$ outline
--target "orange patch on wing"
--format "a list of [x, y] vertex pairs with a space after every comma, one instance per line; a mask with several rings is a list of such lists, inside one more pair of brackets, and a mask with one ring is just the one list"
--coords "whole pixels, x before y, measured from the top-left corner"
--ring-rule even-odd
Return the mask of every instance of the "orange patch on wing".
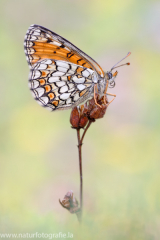
[[33, 64], [36, 63], [36, 58], [38, 62], [38, 60], [47, 58], [48, 59], [62, 60], [64, 61], [71, 62], [77, 64], [81, 66], [84, 64], [86, 68], [87, 67], [93, 69], [89, 63], [87, 63], [83, 58], [81, 61], [77, 61], [81, 59], [81, 58], [78, 54], [71, 52], [71, 51], [64, 48], [62, 48], [53, 44], [53, 42], [49, 43], [46, 42], [46, 39], [44, 42], [42, 39], [38, 39], [38, 41], [33, 41], [34, 45], [34, 46], [30, 48], [33, 49], [35, 52], [28, 54], [30, 55], [35, 59], [31, 60], [32, 65]]
[[81, 75], [77, 75], [77, 78], [81, 78], [82, 76]]
[[45, 80], [44, 79], [40, 79], [40, 81], [39, 79], [40, 85], [44, 85], [45, 84]]
[[46, 92], [47, 92], [51, 91], [51, 86], [50, 85], [46, 85], [45, 88]]
[[41, 75], [42, 77], [46, 77], [48, 74], [48, 72], [46, 71], [41, 71]]
[[42, 49], [45, 53], [45, 50], [49, 50], [53, 51], [59, 49], [61, 49], [62, 52], [70, 53], [68, 52], [71, 52], [66, 49], [59, 47], [61, 46], [54, 45], [54, 44], [53, 42], [49, 43], [43, 42], [33, 42], [34, 44], [33, 49], [34, 47], [34, 50], [38, 51], [42, 51]]
[[35, 58], [35, 60], [34, 60], [29, 61], [33, 64], [37, 62], [39, 60], [46, 59], [52, 59], [59, 60], [68, 61], [66, 62], [70, 61], [64, 56], [59, 55], [52, 53], [53, 54], [49, 54], [42, 52], [43, 53], [38, 53], [37, 58], [38, 59], [37, 61], [35, 57], [36, 55], [35, 54], [31, 55], [31, 56]]
[[70, 82], [71, 77], [72, 76], [69, 76], [67, 77]]
[[[48, 38], [48, 39], [41, 37], [38, 37], [38, 40], [34, 41], [31, 42], [35, 44], [31, 47], [28, 47], [28, 55], [29, 55], [34, 58], [32, 59], [30, 59], [30, 63], [33, 64], [34, 64], [39, 60], [47, 58], [48, 59], [62, 60], [64, 61], [71, 62], [78, 65], [83, 66], [90, 69], [94, 70], [90, 63], [88, 62], [84, 59], [77, 53], [73, 53], [72, 50], [68, 50], [64, 48], [59, 47], [61, 46], [54, 45], [54, 42], [52, 42], [48, 43], [47, 40], [49, 39], [52, 40], [52, 38]], [[99, 66], [95, 66], [95, 67], [99, 73], [100, 74], [104, 74], [104, 73], [101, 67], [97, 64]]]
[[36, 54], [42, 54], [40, 53], [50, 54], [48, 53], [52, 54], [53, 52], [53, 50], [51, 49], [46, 48], [48, 49], [38, 48], [36, 48]]
[[84, 69], [80, 67], [78, 67], [76, 71], [76, 73], [81, 75], [81, 73]]
[[42, 48], [48, 49], [46, 48], [50, 49], [53, 49], [53, 47], [57, 48], [52, 44], [44, 42], [37, 42], [33, 41], [34, 45], [33, 48], [36, 49], [44, 49]]
[[54, 98], [55, 97], [54, 93], [49, 93], [48, 96], [50, 99], [50, 100]]
[[[54, 54], [59, 55], [63, 57], [64, 57], [64, 56], [68, 58], [67, 55], [69, 52], [69, 51], [63, 48], [61, 48], [57, 46], [50, 44], [49, 48], [47, 44], [47, 43], [42, 44], [42, 43], [38, 43], [38, 45], [36, 43], [36, 45], [31, 48], [33, 48], [35, 52], [33, 54], [39, 55], [44, 54]], [[39, 44], [41, 44], [43, 45], [40, 45], [39, 47]]]
[[80, 92], [80, 97], [82, 97], [87, 91], [88, 90], [84, 90]]
[[52, 102], [53, 105], [58, 106], [59, 102], [60, 101], [56, 100]]

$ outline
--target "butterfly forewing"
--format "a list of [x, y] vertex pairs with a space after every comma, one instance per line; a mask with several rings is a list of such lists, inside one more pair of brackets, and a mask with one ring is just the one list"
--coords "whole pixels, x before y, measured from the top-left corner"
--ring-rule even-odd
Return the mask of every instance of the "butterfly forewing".
[[81, 103], [88, 98], [93, 90], [94, 85], [93, 78], [94, 71], [88, 68], [61, 60], [49, 59], [44, 59], [34, 64], [30, 71], [29, 82], [29, 86], [32, 92], [35, 99], [43, 106], [51, 110], [66, 109], [70, 108]]
[[30, 66], [43, 59], [49, 59], [62, 60], [64, 61], [73, 63], [84, 67], [89, 68], [95, 71], [102, 77], [104, 77], [104, 73], [102, 69], [99, 65], [99, 64], [86, 54], [70, 42], [64, 38], [57, 34], [41, 26], [37, 25], [31, 25], [26, 34], [25, 40], [24, 43], [27, 60]]
[[89, 98], [93, 95], [93, 90], [95, 83], [97, 83], [98, 76], [100, 77], [104, 77], [104, 73], [101, 67], [90, 57], [70, 42], [64, 38], [53, 32], [41, 26], [37, 25], [31, 25], [27, 32], [25, 37], [24, 44], [25, 52], [30, 69], [29, 81], [29, 85], [35, 99], [43, 106], [50, 109], [50, 110], [65, 109], [71, 108], [78, 105], [83, 102]]

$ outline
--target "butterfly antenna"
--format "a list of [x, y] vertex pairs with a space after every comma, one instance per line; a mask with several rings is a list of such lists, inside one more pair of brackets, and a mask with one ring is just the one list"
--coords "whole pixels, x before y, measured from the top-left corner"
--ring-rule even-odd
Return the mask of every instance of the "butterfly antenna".
[[[124, 66], [124, 65], [130, 65], [130, 63], [122, 64], [122, 65], [117, 66], [122, 61], [127, 58], [128, 56], [130, 56], [131, 52], [128, 52], [128, 54], [123, 58], [119, 61], [111, 69], [111, 72], [113, 69], [117, 68], [117, 67]], [[117, 67], [116, 67], [117, 66]]]

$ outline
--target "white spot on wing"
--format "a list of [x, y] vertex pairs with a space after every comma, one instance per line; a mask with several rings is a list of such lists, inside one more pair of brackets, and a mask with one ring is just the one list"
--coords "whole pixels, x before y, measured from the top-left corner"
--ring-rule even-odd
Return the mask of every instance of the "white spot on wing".
[[[29, 39], [30, 41], [38, 39], [37, 38], [37, 37], [32, 35]], [[37, 35], [39, 35], [38, 33]], [[34, 35], [35, 35], [35, 34], [34, 33]]]
[[70, 89], [74, 87], [74, 84], [73, 83], [69, 83], [68, 85]]
[[67, 68], [68, 69], [69, 68], [69, 64], [66, 63], [62, 61], [56, 61], [57, 66], [64, 67], [62, 68]]
[[60, 82], [56, 82], [56, 85], [59, 87], [61, 87], [65, 85], [65, 82], [63, 81], [58, 81]]
[[65, 73], [67, 72], [67, 69], [62, 67], [58, 67], [58, 71]]
[[47, 66], [46, 64], [40, 64], [38, 67], [38, 69], [43, 70], [44, 70], [48, 67]]
[[82, 75], [85, 77], [87, 77], [91, 74], [86, 70], [84, 70], [83, 72], [82, 70]]
[[70, 94], [71, 93], [64, 93], [59, 97], [63, 100], [65, 100], [69, 98]]
[[74, 97], [74, 101], [77, 101], [79, 98], [79, 93], [76, 93]]
[[62, 44], [55, 41], [51, 44], [58, 46], [62, 46], [60, 45]]
[[71, 102], [71, 98], [68, 98], [66, 102], [66, 104], [70, 104]]
[[49, 100], [48, 97], [41, 97], [41, 99], [44, 103], [46, 105], [47, 104]]
[[60, 81], [60, 78], [58, 77], [50, 77], [48, 80], [48, 82], [52, 83], [55, 82]]
[[75, 74], [75, 71], [71, 70], [70, 69], [67, 73], [67, 75], [71, 75]]
[[52, 64], [52, 61], [50, 60], [45, 60], [45, 63], [48, 64]]
[[35, 29], [34, 32], [36, 32], [40, 33], [41, 32], [40, 29]]
[[24, 46], [28, 47], [32, 47], [33, 45], [34, 44], [30, 41], [31, 42], [28, 41], [24, 43], [27, 44]]
[[78, 66], [73, 64], [71, 64], [71, 67], [72, 71], [76, 72], [74, 71], [76, 70]]
[[57, 71], [53, 73], [52, 72], [52, 76], [63, 76], [64, 74], [64, 72], [61, 72]]
[[85, 78], [84, 77], [80, 78], [77, 78], [75, 75], [72, 79], [74, 82], [78, 84], [79, 83], [84, 83], [85, 82]]
[[51, 38], [51, 35], [47, 33], [45, 33], [46, 37]]
[[40, 31], [38, 32], [39, 31], [35, 31], [34, 30], [33, 35], [40, 35]]
[[70, 51], [70, 49], [66, 47], [64, 48], [69, 51]]
[[87, 71], [91, 72], [89, 73], [92, 74], [93, 74], [94, 71], [88, 68], [87, 67]]
[[38, 88], [34, 91], [36, 91], [39, 97], [41, 97], [44, 93], [44, 88]]
[[24, 52], [28, 54], [32, 54], [36, 51], [32, 48], [26, 48], [28, 49]]
[[60, 88], [60, 92], [63, 93], [67, 91], [68, 91], [68, 87], [66, 85]]
[[40, 77], [41, 76], [41, 72], [37, 70], [33, 72], [32, 78], [35, 79]]
[[39, 85], [39, 81], [35, 80], [33, 80], [32, 83], [32, 88], [34, 89], [38, 87]]
[[85, 86], [82, 84], [78, 84], [77, 87], [80, 91], [81, 90], [85, 89]]
[[68, 81], [67, 76], [62, 76], [61, 79], [63, 81]]
[[93, 82], [95, 83], [99, 82], [98, 81], [96, 74], [94, 72], [93, 77]]
[[75, 88], [71, 88], [73, 89], [68, 90], [68, 92], [72, 92], [76, 89]]

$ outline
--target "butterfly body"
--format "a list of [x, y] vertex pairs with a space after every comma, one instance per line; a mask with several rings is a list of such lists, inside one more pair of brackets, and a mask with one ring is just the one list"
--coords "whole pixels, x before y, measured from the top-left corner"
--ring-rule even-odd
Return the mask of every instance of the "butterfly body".
[[39, 25], [31, 25], [26, 34], [24, 44], [26, 57], [30, 68], [29, 81], [29, 85], [34, 97], [38, 102], [41, 105], [51, 110], [57, 110], [68, 109], [78, 105], [90, 98], [94, 96], [95, 86], [99, 95], [102, 96], [106, 93], [106, 89], [107, 81], [113, 82], [116, 75], [114, 77], [111, 72], [105, 73], [99, 65], [90, 57], [70, 42], [57, 34]]

